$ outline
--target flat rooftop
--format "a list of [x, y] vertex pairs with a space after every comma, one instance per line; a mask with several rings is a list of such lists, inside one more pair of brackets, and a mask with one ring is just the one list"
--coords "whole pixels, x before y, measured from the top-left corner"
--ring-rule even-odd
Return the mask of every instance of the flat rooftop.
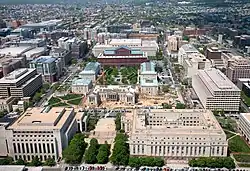
[[57, 60], [55, 59], [57, 58], [55, 58], [51, 56], [40, 56], [40, 57], [33, 60], [32, 63], [51, 63]]
[[96, 62], [89, 62], [84, 69], [84, 71], [95, 71], [99, 68], [97, 67], [100, 67], [100, 63]]
[[96, 85], [94, 91], [95, 92], [111, 92], [109, 93], [116, 92], [122, 92], [133, 93], [135, 92], [135, 88], [133, 88], [132, 86], [112, 85], [106, 85], [108, 86], [100, 85]]
[[83, 85], [89, 85], [92, 81], [88, 79], [74, 79], [72, 82], [73, 87], [74, 86]]
[[193, 45], [189, 44], [185, 44], [181, 46], [182, 49], [183, 47], [184, 51], [191, 53], [189, 52], [199, 52]]
[[[133, 111], [133, 120], [132, 133], [140, 135], [144, 133], [148, 135], [152, 134], [159, 135], [163, 134], [164, 135], [179, 135], [177, 134], [186, 135], [184, 134], [190, 135], [194, 134], [205, 135], [209, 134], [212, 135], [225, 135], [221, 127], [211, 111], [210, 110], [196, 109], [137, 109]], [[124, 114], [130, 118], [131, 118], [131, 113]], [[195, 124], [190, 125], [190, 121], [195, 121]], [[160, 120], [160, 122], [156, 122], [156, 120]]]
[[33, 48], [29, 46], [11, 46], [9, 47], [5, 47], [7, 48], [0, 49], [0, 54], [3, 55], [9, 55], [16, 56], [24, 53]]
[[248, 123], [249, 125], [250, 123], [250, 113], [240, 113], [240, 117], [241, 115]]
[[21, 69], [17, 69], [8, 74], [7, 76], [0, 79], [0, 84], [15, 83], [19, 82], [21, 80], [36, 70], [37, 69], [25, 68], [19, 68]]
[[61, 129], [61, 128], [68, 119], [73, 112], [74, 108], [55, 107], [51, 108], [49, 107], [45, 108], [39, 107], [35, 107], [31, 108], [28, 108], [25, 113], [20, 116], [9, 128], [10, 129], [16, 129], [37, 130], [41, 129], [44, 130]]
[[198, 71], [198, 75], [202, 80], [205, 85], [209, 87], [214, 91], [240, 91], [238, 87], [229, 80], [219, 69], [212, 68], [210, 69], [204, 70], [200, 70]]
[[155, 67], [155, 63], [151, 62], [145, 62], [141, 64], [141, 73], [147, 72], [154, 73], [156, 74]]
[[112, 45], [122, 45], [131, 44], [135, 44], [139, 45], [143, 42], [142, 41], [141, 39], [112, 39], [109, 44]]

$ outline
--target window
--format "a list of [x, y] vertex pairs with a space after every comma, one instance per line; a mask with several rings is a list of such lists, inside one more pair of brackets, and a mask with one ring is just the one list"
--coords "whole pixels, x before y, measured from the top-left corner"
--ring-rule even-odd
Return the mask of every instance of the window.
[[18, 153], [21, 153], [20, 144], [21, 143], [17, 143], [18, 151]]
[[42, 150], [41, 143], [39, 143], [38, 146], [39, 153], [42, 153]]
[[47, 146], [48, 153], [50, 153], [50, 145], [48, 143]]
[[37, 144], [38, 143], [34, 143], [35, 154], [36, 153], [38, 153]]
[[[34, 144], [30, 143], [30, 148], [32, 154], [33, 152], [33, 145]], [[32, 156], [32, 158], [33, 158], [33, 157]]]
[[46, 152], [46, 147], [44, 142], [43, 144], [43, 150], [45, 154]]
[[22, 145], [22, 152], [25, 153], [25, 147], [23, 142]]
[[[14, 153], [17, 153], [16, 145], [17, 144], [13, 143]], [[16, 157], [16, 156], [15, 155], [15, 157]]]

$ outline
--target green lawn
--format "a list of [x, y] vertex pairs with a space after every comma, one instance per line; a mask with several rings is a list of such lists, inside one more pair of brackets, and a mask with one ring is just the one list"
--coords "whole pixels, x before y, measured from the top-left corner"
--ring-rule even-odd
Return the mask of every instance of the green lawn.
[[250, 149], [248, 145], [245, 142], [240, 136], [235, 136], [235, 137], [229, 140], [229, 150], [232, 152], [237, 152], [250, 153]]
[[236, 135], [232, 133], [227, 131], [228, 130], [224, 130], [225, 133], [227, 138], [228, 139], [233, 136]]
[[61, 98], [61, 99], [66, 100], [74, 99], [82, 97], [82, 95], [76, 94], [68, 94], [62, 97]]
[[250, 164], [240, 164], [239, 162], [238, 166], [241, 167], [250, 167]]
[[243, 100], [247, 105], [248, 106], [250, 106], [250, 99], [242, 90], [241, 95], [241, 97]]
[[250, 154], [235, 154], [233, 155], [237, 162], [249, 162], [250, 165]]
[[69, 105], [65, 103], [61, 102], [53, 105], [50, 106], [53, 107], [63, 107], [61, 106], [69, 107]]
[[82, 98], [78, 98], [80, 99], [76, 99], [67, 101], [69, 103], [73, 105], [77, 105], [81, 102]]
[[48, 102], [49, 105], [54, 105], [52, 104], [59, 103], [61, 100], [60, 99], [55, 97], [51, 97], [49, 101]]

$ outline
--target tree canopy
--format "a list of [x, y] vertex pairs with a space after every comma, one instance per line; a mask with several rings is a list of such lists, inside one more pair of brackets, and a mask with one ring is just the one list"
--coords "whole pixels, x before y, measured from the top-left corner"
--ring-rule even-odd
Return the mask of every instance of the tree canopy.
[[130, 157], [129, 160], [129, 166], [139, 168], [137, 167], [146, 166], [153, 166], [151, 167], [155, 166], [160, 167], [164, 166], [164, 160], [162, 158], [158, 157]]
[[85, 143], [85, 137], [84, 135], [79, 133], [80, 134], [76, 134], [70, 142], [69, 146], [63, 151], [63, 158], [64, 158], [66, 163], [73, 164], [77, 164], [81, 163], [83, 155], [87, 146], [87, 143]]
[[90, 142], [90, 146], [89, 147], [85, 153], [84, 159], [86, 163], [91, 164], [95, 164], [97, 161], [97, 157], [99, 145], [97, 139], [93, 138], [92, 138]]
[[105, 164], [109, 161], [110, 149], [109, 145], [107, 144], [102, 144], [99, 149], [97, 156], [97, 160], [99, 164]]
[[222, 168], [224, 167], [229, 169], [233, 169], [235, 168], [235, 164], [232, 158], [230, 157], [200, 157], [202, 158], [194, 159], [193, 159], [189, 161], [189, 165], [192, 167], [201, 167], [218, 168]]
[[116, 116], [115, 123], [117, 132], [118, 131], [121, 129], [121, 113], [117, 113]]
[[119, 133], [116, 135], [115, 142], [112, 155], [110, 159], [112, 163], [112, 164], [117, 165], [127, 165], [129, 160], [129, 147], [127, 143], [126, 144], [127, 139], [126, 135], [121, 133]]

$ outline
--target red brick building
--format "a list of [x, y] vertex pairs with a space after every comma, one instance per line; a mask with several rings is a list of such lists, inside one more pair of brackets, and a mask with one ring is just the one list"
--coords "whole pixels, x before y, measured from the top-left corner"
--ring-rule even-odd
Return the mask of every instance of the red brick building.
[[127, 46], [121, 46], [117, 48], [108, 49], [106, 50], [98, 56], [98, 62], [105, 66], [132, 66], [139, 65], [144, 62], [146, 62], [148, 61], [147, 54], [139, 49], [126, 47]]

